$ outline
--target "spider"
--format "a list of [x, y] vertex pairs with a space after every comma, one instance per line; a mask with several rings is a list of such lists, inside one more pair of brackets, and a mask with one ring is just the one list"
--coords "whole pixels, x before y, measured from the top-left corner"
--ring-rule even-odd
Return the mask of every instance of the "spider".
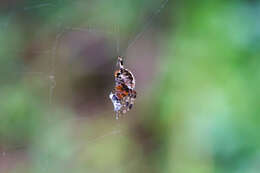
[[115, 86], [113, 90], [111, 92], [109, 96], [114, 106], [114, 110], [116, 113], [116, 118], [117, 120], [119, 116], [126, 113], [127, 112], [132, 108], [137, 94], [135, 90], [134, 91], [135, 85], [135, 79], [132, 73], [128, 69], [124, 68], [123, 63], [123, 58], [120, 56], [118, 56], [117, 65], [119, 66], [119, 70], [116, 70], [114, 74], [115, 78]]

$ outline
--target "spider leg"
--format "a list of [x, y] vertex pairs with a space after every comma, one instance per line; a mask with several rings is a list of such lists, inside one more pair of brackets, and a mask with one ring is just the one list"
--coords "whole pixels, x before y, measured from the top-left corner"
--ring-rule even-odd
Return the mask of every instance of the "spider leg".
[[119, 114], [120, 113], [116, 112], [116, 120], [120, 119], [119, 118]]
[[133, 106], [133, 104], [130, 104], [129, 107], [129, 111]]
[[123, 66], [123, 60], [121, 56], [118, 56], [118, 60], [117, 64], [119, 65], [120, 69], [121, 69], [125, 68]]

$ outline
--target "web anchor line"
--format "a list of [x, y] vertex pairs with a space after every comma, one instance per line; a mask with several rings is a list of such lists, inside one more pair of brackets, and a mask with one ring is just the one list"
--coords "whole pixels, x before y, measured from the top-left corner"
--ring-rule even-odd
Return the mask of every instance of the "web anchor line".
[[161, 4], [159, 8], [155, 11], [152, 14], [144, 25], [143, 29], [131, 40], [129, 40], [127, 48], [125, 50], [122, 55], [124, 58], [125, 60], [126, 58], [125, 59], [126, 55], [126, 54], [130, 47], [132, 47], [136, 42], [137, 41], [141, 38], [144, 33], [151, 24], [155, 17], [160, 14], [160, 12], [164, 9], [167, 4], [169, 0], [164, 0]]
[[119, 26], [117, 26], [116, 31], [118, 34], [118, 36], [116, 40], [116, 49], [118, 56], [120, 52], [120, 35]]

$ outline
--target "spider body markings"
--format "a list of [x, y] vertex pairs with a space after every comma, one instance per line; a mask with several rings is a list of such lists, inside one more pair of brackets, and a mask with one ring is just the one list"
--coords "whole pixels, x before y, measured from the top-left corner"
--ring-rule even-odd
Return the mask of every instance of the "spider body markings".
[[134, 76], [131, 71], [123, 67], [123, 61], [122, 57], [118, 56], [117, 65], [119, 66], [119, 70], [116, 70], [114, 74], [115, 78], [115, 86], [109, 96], [114, 106], [114, 110], [116, 113], [116, 120], [122, 114], [124, 114], [130, 110], [132, 108], [137, 94], [135, 90], [134, 91], [135, 85], [135, 80]]

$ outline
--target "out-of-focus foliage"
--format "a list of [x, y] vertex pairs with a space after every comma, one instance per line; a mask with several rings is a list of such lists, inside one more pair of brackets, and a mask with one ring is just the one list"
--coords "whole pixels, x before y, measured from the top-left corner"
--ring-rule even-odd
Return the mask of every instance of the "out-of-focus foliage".
[[[0, 172], [12, 173], [17, 172], [22, 173], [93, 172], [126, 172], [227, 173], [257, 173], [260, 169], [259, 102], [260, 88], [260, 2], [243, 0], [239, 1], [170, 1], [164, 6], [163, 1], [133, 0], [120, 1], [116, 0], [82, 1], [62, 0], [44, 1], [36, 0], [20, 1], [14, 0], [0, 2], [0, 164]], [[138, 96], [133, 109], [125, 116], [115, 121], [112, 104], [107, 96], [114, 85], [113, 72], [117, 55], [123, 55], [127, 58], [125, 65], [136, 75]]]

